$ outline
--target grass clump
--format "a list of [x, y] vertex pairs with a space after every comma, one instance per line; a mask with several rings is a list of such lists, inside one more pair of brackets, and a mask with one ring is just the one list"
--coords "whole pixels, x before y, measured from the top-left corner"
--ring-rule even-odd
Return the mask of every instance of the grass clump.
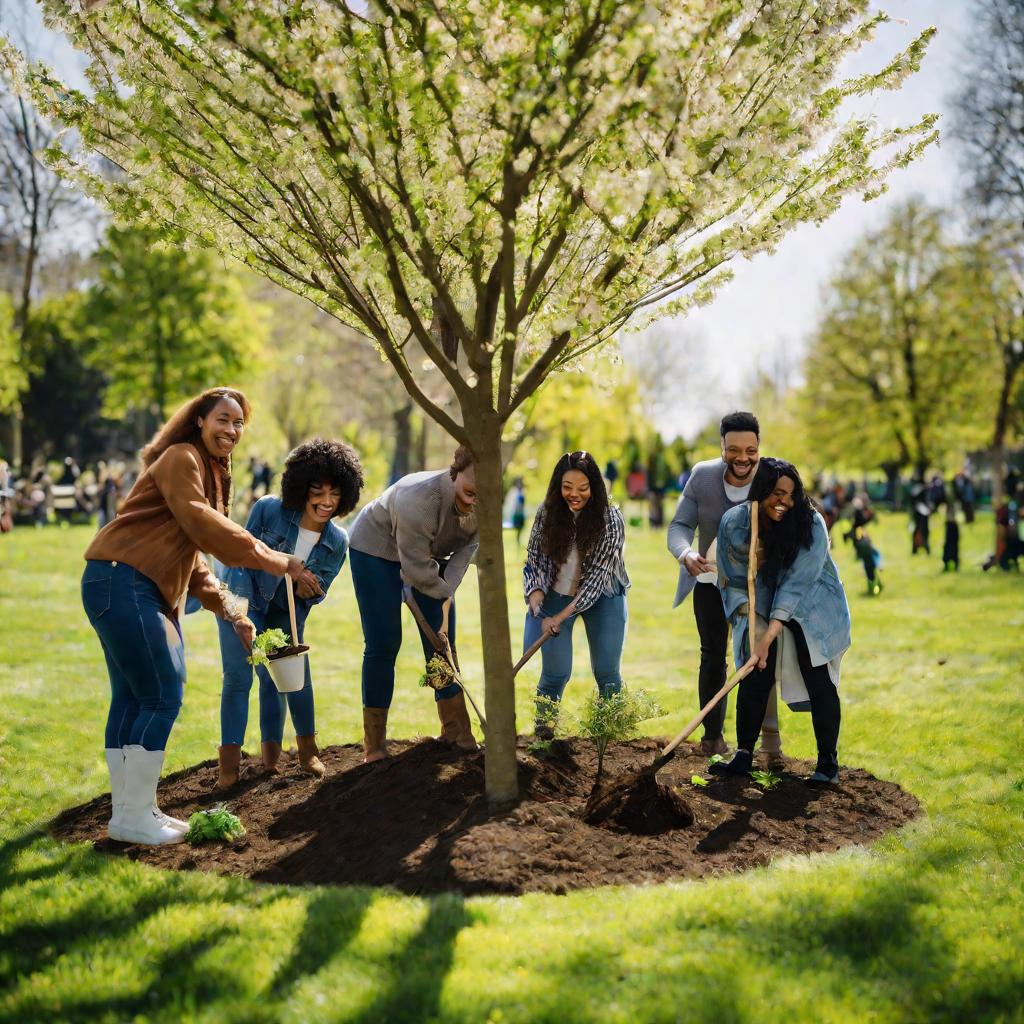
[[421, 675], [419, 685], [425, 687], [429, 687], [435, 690], [440, 690], [455, 682], [455, 673], [454, 669], [447, 659], [436, 653], [426, 664], [426, 671]]
[[245, 829], [239, 818], [222, 805], [211, 810], [194, 812], [189, 819], [189, 829], [184, 839], [193, 845], [214, 841], [230, 842], [244, 835]]
[[253, 666], [261, 665], [265, 666], [269, 665], [269, 656], [278, 650], [288, 646], [290, 642], [289, 636], [280, 628], [264, 630], [254, 638], [252, 651], [247, 660]]

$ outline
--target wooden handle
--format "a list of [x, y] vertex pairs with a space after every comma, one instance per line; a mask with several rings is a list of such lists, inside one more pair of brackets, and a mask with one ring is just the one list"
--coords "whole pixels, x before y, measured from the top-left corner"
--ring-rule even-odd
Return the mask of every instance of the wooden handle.
[[752, 655], [756, 644], [756, 585], [758, 530], [758, 505], [757, 501], [751, 501], [750, 506], [751, 525], [748, 560], [748, 630], [750, 655]]
[[662, 757], [671, 754], [683, 741], [687, 739], [728, 692], [752, 671], [753, 665], [749, 662], [736, 671], [726, 682], [723, 686], [677, 736], [672, 739], [662, 751]]
[[538, 640], [535, 641], [526, 651], [513, 668], [512, 675], [514, 678], [522, 668], [544, 644], [548, 638], [550, 634], [544, 631]]
[[291, 644], [296, 647], [300, 644], [296, 619], [296, 614], [293, 582], [290, 576], [285, 575], [286, 591], [289, 613], [291, 629]]

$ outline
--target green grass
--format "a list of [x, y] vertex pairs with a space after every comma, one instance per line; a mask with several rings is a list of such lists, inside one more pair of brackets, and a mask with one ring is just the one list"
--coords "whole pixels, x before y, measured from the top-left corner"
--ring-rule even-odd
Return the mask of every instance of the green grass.
[[[107, 686], [100, 650], [78, 603], [78, 581], [88, 529], [20, 529], [0, 542], [0, 1021], [36, 1024], [59, 1021], [346, 1022], [459, 1021], [466, 1022], [873, 1021], [1024, 1021], [1022, 674], [1024, 583], [1020, 576], [977, 571], [993, 534], [990, 519], [963, 531], [964, 570], [943, 576], [936, 560], [910, 559], [905, 517], [888, 517], [876, 532], [887, 559], [883, 597], [864, 598], [862, 575], [845, 544], [836, 551], [853, 609], [855, 644], [844, 664], [841, 760], [898, 782], [921, 798], [925, 816], [875, 845], [832, 856], [787, 857], [767, 868], [719, 880], [510, 898], [412, 897], [362, 888], [291, 889], [220, 877], [164, 873], [78, 846], [62, 847], [37, 831], [53, 814], [107, 789], [101, 741]], [[633, 581], [624, 675], [670, 712], [645, 727], [653, 734], [673, 733], [694, 713], [697, 648], [691, 609], [670, 609], [676, 573], [660, 537], [632, 529], [626, 554]], [[347, 568], [309, 625], [321, 743], [355, 742], [360, 736], [358, 680], [361, 640]], [[216, 755], [219, 660], [213, 616], [203, 612], [188, 619], [189, 679], [183, 712], [172, 736], [166, 771]], [[415, 684], [423, 668], [408, 623], [391, 726], [398, 737], [435, 730], [432, 700]], [[466, 678], [483, 691], [473, 579], [460, 593], [460, 652]], [[810, 716], [785, 714], [782, 725], [787, 752], [811, 756]], [[578, 669], [566, 699], [577, 708], [592, 685], [582, 630], [577, 638]], [[509, 541], [514, 637], [522, 630], [518, 555]], [[527, 724], [537, 668], [533, 664], [519, 677], [519, 722]]]

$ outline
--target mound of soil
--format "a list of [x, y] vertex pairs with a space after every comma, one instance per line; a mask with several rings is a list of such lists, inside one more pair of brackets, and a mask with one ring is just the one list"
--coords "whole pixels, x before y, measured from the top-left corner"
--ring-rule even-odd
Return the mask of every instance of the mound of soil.
[[[846, 845], [866, 843], [914, 818], [921, 808], [912, 795], [859, 769], [844, 768], [841, 785], [811, 788], [802, 781], [814, 765], [785, 759], [781, 785], [766, 793], [747, 778], [710, 776], [704, 758], [687, 745], [634, 800], [614, 800], [618, 815], [600, 820], [601, 796], [614, 792], [616, 778], [649, 764], [659, 751], [657, 740], [645, 739], [610, 746], [605, 756], [607, 783], [589, 805], [591, 824], [584, 822], [596, 767], [593, 746], [582, 739], [559, 742], [545, 758], [532, 755], [521, 740], [519, 752], [521, 799], [513, 808], [491, 809], [484, 798], [483, 755], [458, 756], [434, 740], [391, 743], [392, 758], [369, 765], [361, 764], [361, 749], [354, 745], [328, 747], [320, 753], [328, 774], [321, 780], [300, 773], [292, 761], [277, 775], [263, 775], [258, 759], [245, 758], [240, 783], [225, 793], [216, 793], [217, 762], [208, 761], [163, 779], [159, 796], [163, 810], [180, 818], [225, 801], [246, 825], [247, 835], [232, 843], [154, 847], [123, 844], [106, 839], [109, 795], [63, 813], [53, 824], [52, 833], [63, 840], [93, 842], [98, 849], [168, 869], [212, 871], [277, 883], [387, 885], [412, 894], [459, 890], [465, 894], [551, 892], [613, 884], [648, 883], [741, 871], [787, 854], [834, 851]], [[703, 774], [710, 784], [703, 788], [690, 784], [692, 774]]]

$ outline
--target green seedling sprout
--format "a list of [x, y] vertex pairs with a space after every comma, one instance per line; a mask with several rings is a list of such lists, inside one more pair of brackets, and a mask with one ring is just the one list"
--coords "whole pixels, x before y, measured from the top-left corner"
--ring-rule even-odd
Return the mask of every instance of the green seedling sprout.
[[269, 655], [282, 648], [287, 647], [290, 643], [290, 637], [281, 629], [268, 629], [257, 635], [254, 640], [252, 651], [248, 659], [249, 664], [256, 666], [261, 665], [265, 666], [269, 665]]
[[214, 841], [232, 841], [244, 835], [246, 830], [238, 817], [227, 810], [224, 805], [219, 805], [211, 810], [195, 812], [189, 817], [189, 829], [184, 839], [193, 845]]
[[724, 762], [725, 758], [719, 754], [714, 754], [709, 758], [708, 763], [709, 767], [718, 763]]
[[426, 663], [426, 671], [420, 678], [420, 685], [437, 690], [443, 689], [455, 681], [455, 675], [454, 670], [447, 660], [439, 655], [435, 655]]
[[707, 787], [709, 784], [708, 780], [697, 774], [691, 775], [691, 784], [700, 787]]
[[756, 784], [762, 787], [765, 791], [769, 791], [779, 785], [782, 780], [781, 776], [771, 771], [755, 770], [750, 773], [753, 780]]
[[655, 700], [644, 690], [629, 691], [624, 685], [618, 692], [604, 696], [592, 693], [586, 700], [579, 722], [579, 735], [592, 739], [596, 745], [598, 759], [595, 783], [595, 789], [602, 777], [605, 753], [609, 742], [621, 741], [632, 737], [640, 721], [658, 717], [664, 713]]

